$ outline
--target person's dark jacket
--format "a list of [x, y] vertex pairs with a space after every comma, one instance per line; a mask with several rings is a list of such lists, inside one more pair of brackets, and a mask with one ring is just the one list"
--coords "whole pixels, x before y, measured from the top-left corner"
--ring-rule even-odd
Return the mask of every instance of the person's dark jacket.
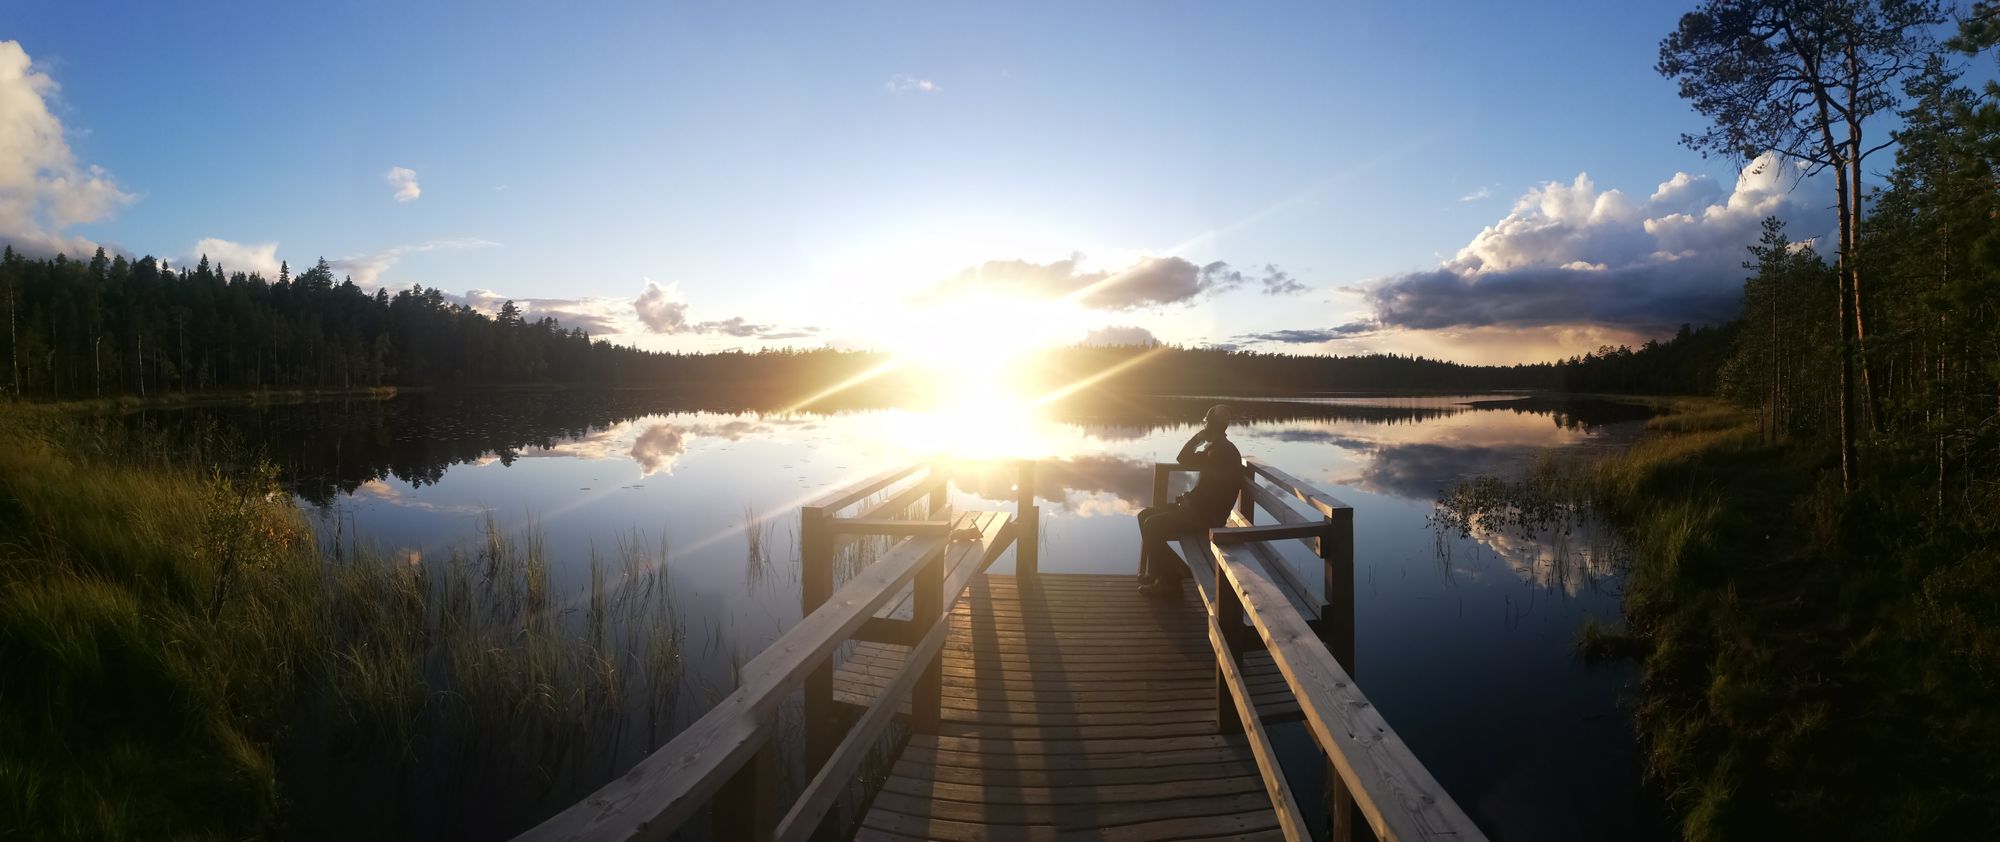
[[1181, 466], [1200, 472], [1197, 482], [1192, 490], [1176, 502], [1192, 511], [1205, 525], [1218, 526], [1226, 522], [1242, 488], [1243, 466], [1239, 449], [1226, 438], [1219, 435], [1212, 440], [1191, 439], [1176, 459]]

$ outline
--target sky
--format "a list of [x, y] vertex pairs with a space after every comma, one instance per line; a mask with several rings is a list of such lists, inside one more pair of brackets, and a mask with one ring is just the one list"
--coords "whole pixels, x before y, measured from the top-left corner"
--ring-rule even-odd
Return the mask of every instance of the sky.
[[744, 4], [424, 2], [94, 4], [86, 0], [9, 0], [0, 35], [0, 239], [31, 255], [96, 248], [268, 272], [325, 258], [364, 287], [436, 286], [489, 311], [510, 299], [616, 342], [673, 350], [825, 346], [919, 351], [936, 343], [1150, 341], [1304, 353], [1395, 352], [1482, 363], [1542, 360], [1669, 334], [1680, 324], [1729, 318], [1761, 217], [1783, 215], [1798, 238], [1824, 235], [1831, 195], [1777, 163], [1705, 158], [1678, 143], [1705, 125], [1652, 65], [1687, 2], [1389, 3]]

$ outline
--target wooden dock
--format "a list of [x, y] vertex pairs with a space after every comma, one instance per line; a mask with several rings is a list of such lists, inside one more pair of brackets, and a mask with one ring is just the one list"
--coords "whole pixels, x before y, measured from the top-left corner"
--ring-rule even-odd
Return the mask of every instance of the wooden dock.
[[[820, 838], [982, 840], [1308, 838], [1306, 811], [1324, 811], [1331, 838], [1480, 840], [1485, 837], [1395, 734], [1353, 679], [1353, 509], [1277, 468], [1252, 461], [1230, 523], [1176, 542], [1192, 574], [1177, 600], [1154, 600], [1138, 594], [1132, 577], [1041, 573], [1033, 462], [1022, 462], [1014, 512], [948, 512], [949, 467], [920, 465], [889, 471], [827, 496], [800, 511], [802, 620], [739, 670], [739, 687], [693, 725], [625, 774], [520, 837], [531, 840], [662, 840], [706, 813], [713, 838], [799, 842]], [[1288, 783], [1265, 726], [1286, 719], [1302, 721], [1327, 763], [1328, 790], [1300, 797]], [[811, 779], [780, 803], [778, 709], [796, 691], [804, 699], [803, 761]], [[858, 816], [829, 816], [891, 734], [902, 734]], [[1323, 586], [1290, 569], [1273, 545], [1297, 540], [1321, 559]], [[836, 548], [860, 538], [888, 548], [837, 582]], [[1166, 500], [1177, 465], [1156, 465], [1154, 500]], [[1016, 573], [990, 576], [986, 569], [1012, 547]]]
[[[1147, 840], [1223, 837], [1282, 838], [1246, 737], [1216, 734], [1214, 653], [1209, 646], [1201, 600], [1190, 584], [1180, 600], [1169, 602], [1140, 596], [1131, 577], [1043, 574], [1033, 579], [991, 575], [972, 587], [952, 612], [952, 629], [944, 649], [942, 699], [937, 733], [913, 736], [866, 813], [856, 838], [965, 840], [1087, 838]], [[906, 660], [906, 647], [863, 643], [836, 670], [835, 698], [865, 707], [873, 705]], [[1253, 691], [1275, 716], [1296, 716], [1298, 708], [1268, 655], [1251, 670]]]

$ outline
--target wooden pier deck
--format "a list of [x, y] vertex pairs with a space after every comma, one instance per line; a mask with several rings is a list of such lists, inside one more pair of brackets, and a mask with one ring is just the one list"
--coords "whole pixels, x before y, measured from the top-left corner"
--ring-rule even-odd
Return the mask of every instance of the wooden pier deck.
[[[1148, 600], [1127, 576], [1041, 573], [1034, 461], [1022, 462], [1014, 512], [951, 512], [949, 466], [909, 466], [872, 477], [801, 508], [801, 620], [738, 671], [738, 688], [691, 726], [618, 778], [522, 835], [525, 840], [664, 840], [705, 815], [712, 839], [805, 842], [837, 835], [886, 840], [1308, 839], [1305, 810], [1324, 810], [1331, 838], [1482, 840], [1484, 836], [1394, 732], [1354, 682], [1353, 509], [1281, 470], [1252, 460], [1229, 524], [1176, 541], [1192, 575], [1177, 600]], [[1288, 782], [1266, 725], [1282, 718], [1300, 720], [1327, 764], [1328, 790], [1299, 796]], [[836, 810], [892, 735], [888, 775], [857, 815]], [[778, 712], [795, 693], [803, 695], [803, 739], [784, 747]], [[885, 546], [841, 578], [834, 560], [838, 548], [861, 538]], [[1310, 576], [1290, 568], [1274, 544], [1299, 541], [1324, 568]], [[780, 752], [802, 761], [809, 780], [781, 799]], [[1153, 499], [1166, 501], [1176, 465], [1157, 465]], [[1012, 548], [1016, 573], [990, 576], [987, 568]]]
[[[1282, 837], [1246, 737], [1217, 734], [1214, 654], [1209, 645], [1204, 610], [1192, 584], [1176, 602], [1140, 596], [1131, 576], [1043, 574], [1033, 579], [992, 575], [971, 587], [954, 609], [943, 657], [942, 701], [937, 734], [913, 735], [862, 820], [856, 839], [1031, 840], [1074, 838], [1138, 840]], [[902, 669], [908, 648], [864, 642], [835, 672], [835, 699], [869, 707]], [[1297, 706], [1268, 655], [1246, 670], [1270, 716], [1297, 716]]]

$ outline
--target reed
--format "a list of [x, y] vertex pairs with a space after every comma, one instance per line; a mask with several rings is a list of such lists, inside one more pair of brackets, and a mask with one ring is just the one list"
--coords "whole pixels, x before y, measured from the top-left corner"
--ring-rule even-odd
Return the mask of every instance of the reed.
[[531, 810], [537, 796], [587, 790], [612, 774], [618, 758], [662, 744], [675, 728], [686, 634], [674, 602], [667, 546], [637, 533], [618, 539], [616, 567], [606, 571], [593, 553], [586, 577], [564, 587], [542, 532], [531, 518], [511, 529], [489, 515], [475, 541], [431, 555], [382, 552], [341, 531], [324, 541], [314, 533], [270, 467], [233, 452], [216, 436], [174, 441], [51, 411], [0, 411], [0, 662], [7, 665], [7, 689], [0, 692], [0, 836], [105, 838], [245, 838], [283, 827], [287, 773], [309, 774], [315, 786], [342, 785], [312, 761], [278, 763], [291, 745], [335, 746], [359, 788], [378, 778], [463, 799], [459, 814], [475, 815], [482, 799]]

